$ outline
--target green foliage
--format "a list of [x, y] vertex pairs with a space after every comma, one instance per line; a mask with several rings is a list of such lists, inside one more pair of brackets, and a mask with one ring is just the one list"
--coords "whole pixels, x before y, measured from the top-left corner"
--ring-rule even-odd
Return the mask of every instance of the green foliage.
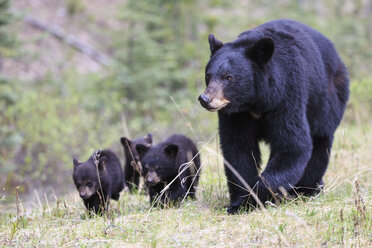
[[364, 79], [352, 82], [350, 89], [351, 93], [349, 102], [347, 107], [348, 111], [346, 112], [345, 119], [349, 122], [358, 125], [362, 125], [363, 123], [367, 123], [372, 121], [371, 115], [372, 111], [372, 78]]
[[15, 93], [14, 86], [10, 80], [0, 79], [0, 117], [1, 115], [0, 124], [0, 163], [5, 159], [9, 157], [9, 155], [7, 151], [12, 150], [14, 144], [20, 142], [20, 137], [15, 130], [11, 123], [4, 115], [5, 112], [8, 107], [14, 105], [19, 98], [19, 94]]
[[[10, 186], [22, 182], [23, 187], [39, 187], [45, 184], [61, 184], [69, 182], [72, 165], [72, 156], [85, 160], [95, 150], [104, 147], [108, 147], [118, 137], [117, 128], [110, 122], [111, 112], [103, 109], [95, 109], [96, 106], [92, 105], [89, 98], [81, 102], [79, 98], [83, 93], [76, 90], [72, 82], [64, 81], [63, 90], [58, 87], [45, 87], [50, 83], [50, 79], [46, 77], [45, 81], [39, 81], [38, 85], [34, 85], [34, 91], [22, 91], [22, 97], [16, 105], [8, 106], [3, 116], [10, 123], [15, 124], [14, 129], [19, 131], [20, 139], [16, 151], [11, 160], [5, 161], [2, 170], [14, 176]], [[23, 164], [16, 168], [13, 163]], [[57, 178], [53, 175], [65, 175]], [[112, 128], [105, 128], [109, 123]], [[95, 111], [89, 112], [89, 108]]]
[[12, 50], [9, 48], [13, 47], [14, 42], [14, 38], [7, 26], [7, 25], [13, 21], [13, 17], [12, 16], [9, 12], [8, 10], [9, 6], [9, 0], [0, 0], [0, 58], [1, 60], [1, 56], [7, 56], [11, 54], [12, 54]]
[[[13, 81], [3, 77], [4, 76], [0, 75], [0, 164], [10, 157], [9, 150], [10, 152], [14, 148], [14, 144], [20, 141], [20, 137], [14, 129], [14, 125], [7, 120], [4, 116], [4, 114], [7, 108], [15, 104], [19, 97], [19, 96], [15, 91], [15, 86]], [[8, 11], [9, 5], [9, 0], [0, 0], [0, 73], [1, 71], [2, 59], [13, 54], [14, 54], [14, 38], [11, 31], [8, 27], [8, 25], [13, 19], [11, 15]]]
[[67, 10], [70, 16], [71, 16], [75, 15], [84, 11], [85, 9], [84, 3], [80, 0], [68, 0], [66, 4]]
[[165, 125], [173, 120], [170, 115], [163, 114], [174, 111], [177, 107], [171, 102], [170, 95], [176, 99], [183, 99], [197, 98], [197, 87], [195, 83], [202, 78], [202, 64], [194, 62], [208, 56], [208, 50], [200, 51], [200, 43], [202, 34], [198, 30], [199, 21], [201, 14], [196, 1], [138, 1], [132, 0], [127, 2], [119, 16], [121, 20], [127, 28], [123, 31], [113, 35], [114, 41], [115, 56], [117, 63], [115, 72], [112, 79], [116, 84], [122, 98], [122, 103], [126, 106], [125, 110], [128, 115], [129, 124], [136, 123], [136, 127], [141, 129], [147, 128], [154, 119], [163, 120]]

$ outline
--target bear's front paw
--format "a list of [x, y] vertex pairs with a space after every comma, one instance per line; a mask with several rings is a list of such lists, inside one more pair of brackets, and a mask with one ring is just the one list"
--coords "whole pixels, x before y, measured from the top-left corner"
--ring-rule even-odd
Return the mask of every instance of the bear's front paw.
[[228, 207], [227, 208], [227, 213], [230, 214], [238, 214], [240, 209], [240, 206], [230, 206]]

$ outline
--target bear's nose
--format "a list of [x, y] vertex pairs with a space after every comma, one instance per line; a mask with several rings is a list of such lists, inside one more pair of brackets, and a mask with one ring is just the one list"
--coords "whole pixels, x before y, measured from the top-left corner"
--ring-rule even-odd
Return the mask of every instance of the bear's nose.
[[156, 178], [148, 177], [146, 180], [146, 184], [151, 187], [156, 185], [157, 183], [155, 179]]
[[86, 195], [86, 193], [84, 192], [80, 192], [80, 197], [84, 198]]
[[202, 104], [207, 104], [212, 100], [209, 98], [210, 97], [204, 94], [201, 94], [198, 99]]

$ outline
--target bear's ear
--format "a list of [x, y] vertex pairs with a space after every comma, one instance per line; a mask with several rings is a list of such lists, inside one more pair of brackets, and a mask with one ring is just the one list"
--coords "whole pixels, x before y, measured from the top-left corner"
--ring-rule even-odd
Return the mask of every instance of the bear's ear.
[[261, 66], [264, 67], [268, 62], [272, 56], [274, 52], [275, 46], [274, 41], [270, 38], [263, 38], [256, 42], [254, 46], [248, 50], [248, 55], [250, 58]]
[[147, 143], [151, 145], [152, 143], [152, 134], [148, 133], [144, 138], [145, 139]]
[[74, 158], [73, 160], [74, 168], [78, 166], [79, 164], [80, 166], [81, 161], [80, 163], [77, 159]]
[[211, 55], [212, 55], [223, 46], [223, 43], [217, 39], [215, 37], [213, 34], [209, 34], [208, 39], [210, 46]]
[[121, 140], [121, 144], [125, 147], [127, 147], [127, 145], [131, 145], [131, 140], [130, 139], [125, 137], [121, 137], [120, 142]]
[[104, 156], [102, 157], [100, 157], [98, 165], [99, 170], [106, 169], [106, 157]]
[[171, 157], [176, 157], [177, 153], [178, 153], [178, 149], [179, 149], [178, 145], [172, 144], [168, 144], [170, 145], [167, 145], [164, 149], [165, 154]]
[[150, 148], [147, 146], [143, 144], [137, 144], [136, 146], [136, 150], [138, 153], [141, 159], [146, 153], [147, 153]]
[[120, 140], [122, 145], [124, 149], [124, 153], [127, 154], [131, 148], [130, 149], [132, 141], [129, 138], [123, 137], [122, 136]]

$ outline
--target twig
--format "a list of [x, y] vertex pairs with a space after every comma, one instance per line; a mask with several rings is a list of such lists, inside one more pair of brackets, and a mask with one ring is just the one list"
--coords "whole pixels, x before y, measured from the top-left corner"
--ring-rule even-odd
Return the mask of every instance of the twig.
[[176, 102], [172, 96], [170, 96], [171, 99], [175, 105], [177, 109], [186, 123], [187, 125], [190, 129], [195, 137], [198, 142], [199, 140], [199, 139], [195, 131], [191, 125], [191, 124], [187, 119], [186, 117], [181, 110]]
[[99, 64], [104, 66], [108, 66], [111, 62], [111, 59], [106, 55], [102, 53], [97, 51], [91, 46], [80, 41], [76, 38], [74, 36], [65, 34], [62, 29], [54, 25], [49, 25], [39, 20], [29, 16], [24, 17], [24, 22], [40, 30], [47, 32], [51, 34], [56, 38], [61, 41], [72, 47], [78, 51], [89, 57]]

